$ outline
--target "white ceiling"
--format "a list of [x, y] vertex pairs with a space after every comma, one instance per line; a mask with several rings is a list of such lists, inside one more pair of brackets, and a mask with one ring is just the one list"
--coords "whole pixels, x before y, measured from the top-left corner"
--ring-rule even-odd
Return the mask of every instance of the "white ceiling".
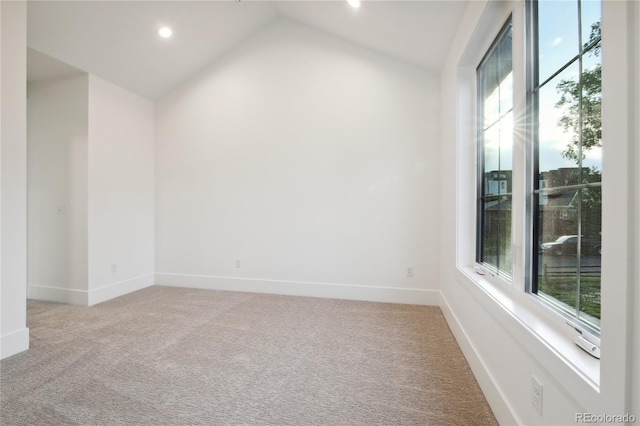
[[[52, 66], [46, 57], [37, 57], [39, 52], [96, 75], [150, 99], [154, 100], [188, 79], [278, 17], [289, 18], [349, 41], [436, 72], [440, 71], [466, 6], [466, 1], [449, 0], [401, 1], [364, 1], [360, 9], [354, 10], [344, 1], [230, 1], [29, 1], [28, 6], [28, 46], [38, 52], [29, 52], [29, 74], [44, 79]], [[170, 25], [175, 35], [169, 40], [160, 39], [156, 32], [160, 25]]]

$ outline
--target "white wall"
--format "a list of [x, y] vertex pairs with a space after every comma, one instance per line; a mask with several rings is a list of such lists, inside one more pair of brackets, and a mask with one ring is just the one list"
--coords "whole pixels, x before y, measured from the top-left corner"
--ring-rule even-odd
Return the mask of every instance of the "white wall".
[[[473, 246], [467, 219], [474, 203], [473, 170], [473, 154], [469, 162], [460, 161], [470, 149], [473, 153], [473, 112], [468, 107], [474, 88], [464, 85], [468, 64], [461, 63], [470, 50], [484, 51], [504, 22], [506, 15], [499, 18], [492, 29], [482, 28], [482, 24], [498, 13], [496, 3], [470, 2], [466, 14], [442, 74], [442, 138], [440, 157], [441, 194], [440, 226], [442, 309], [500, 423], [553, 425], [576, 424], [576, 413], [623, 415], [634, 408], [630, 405], [632, 374], [639, 372], [630, 355], [631, 320], [638, 307], [630, 302], [628, 296], [637, 284], [637, 271], [626, 263], [637, 258], [638, 241], [633, 241], [629, 231], [640, 216], [637, 203], [633, 204], [631, 194], [637, 193], [630, 184], [629, 171], [633, 166], [626, 160], [636, 141], [629, 133], [628, 112], [633, 100], [628, 89], [631, 79], [639, 70], [627, 67], [628, 20], [630, 2], [605, 2], [603, 9], [603, 75], [613, 69], [603, 82], [603, 98], [610, 101], [603, 108], [604, 169], [605, 176], [603, 210], [603, 243], [607, 248], [603, 259], [603, 287], [602, 358], [599, 362], [576, 349], [575, 345], [542, 316], [531, 316], [533, 301], [520, 291], [520, 283], [499, 289], [482, 283], [485, 279], [463, 272], [466, 253], [464, 241]], [[537, 413], [531, 403], [532, 375], [543, 384], [542, 416]], [[524, 22], [522, 2], [513, 2], [514, 25]], [[514, 26], [514, 49], [518, 52], [513, 63], [522, 58], [523, 38], [516, 34]], [[478, 48], [477, 37], [485, 39]], [[470, 135], [460, 130], [471, 129]], [[476, 63], [471, 68], [472, 76]]]
[[[633, 300], [636, 306], [634, 320], [635, 327], [631, 335], [635, 337], [633, 354], [634, 364], [632, 390], [632, 404], [636, 413], [640, 413], [640, 286], [636, 285]], [[640, 3], [636, 2], [635, 13], [630, 17], [634, 20], [635, 40], [635, 69], [640, 71]], [[640, 140], [640, 96], [635, 96], [635, 115], [631, 120], [635, 125], [635, 141]], [[635, 207], [636, 211], [640, 212], [640, 172], [637, 167], [634, 167], [635, 175]], [[636, 246], [635, 244], [636, 253], [640, 253], [640, 224], [636, 220], [635, 225]], [[632, 86], [631, 93], [640, 93], [640, 72], [635, 72], [635, 86]], [[635, 165], [640, 164], [640, 148], [637, 143], [635, 146], [635, 160], [633, 160], [633, 154], [630, 158]], [[635, 269], [636, 277], [640, 277], [640, 262], [635, 261]]]
[[26, 47], [26, 2], [0, 2], [1, 14], [1, 89], [1, 172], [1, 255], [1, 327], [0, 357], [4, 358], [28, 349], [29, 330], [26, 326], [26, 276], [27, 272], [26, 223], [27, 218], [26, 203]]
[[[157, 102], [156, 131], [157, 137], [156, 282], [162, 284], [419, 303], [437, 303], [435, 244], [437, 208], [436, 191], [441, 179], [435, 174], [439, 92], [434, 75], [286, 20], [278, 20], [192, 81]], [[414, 278], [406, 277], [405, 266], [414, 266]]]
[[[1, 227], [2, 215], [2, 192], [1, 188], [2, 178], [2, 130], [1, 132], [3, 119], [2, 108], [3, 101], [2, 100], [2, 84], [3, 86], [2, 72], [3, 56], [1, 47], [2, 45], [2, 7], [0, 3], [0, 309], [2, 306], [2, 295], [3, 291], [2, 286], [2, 246], [1, 242], [2, 236]], [[2, 340], [3, 331], [2, 324], [3, 322], [1, 312], [0, 314], [0, 359], [2, 359]], [[28, 340], [27, 345], [28, 347]]]
[[154, 274], [154, 103], [94, 76], [89, 75], [89, 140], [88, 163], [88, 243], [89, 305], [97, 303], [153, 284]]
[[88, 136], [88, 74], [75, 77], [35, 82], [28, 85], [27, 117], [28, 139], [28, 297], [66, 302], [73, 301], [74, 297], [82, 298], [88, 287], [87, 250], [87, 150]]

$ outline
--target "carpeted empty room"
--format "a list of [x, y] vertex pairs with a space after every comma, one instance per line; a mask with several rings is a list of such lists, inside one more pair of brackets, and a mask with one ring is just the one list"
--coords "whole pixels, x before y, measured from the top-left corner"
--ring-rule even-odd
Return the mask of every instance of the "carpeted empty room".
[[228, 426], [438, 426], [640, 424], [640, 53], [640, 0], [0, 0], [0, 426]]
[[166, 425], [198, 424], [337, 425], [488, 425], [497, 423], [438, 307], [217, 291], [155, 286], [91, 307], [32, 301], [28, 301], [28, 325], [31, 331], [31, 350], [1, 361], [2, 425], [125, 424]]

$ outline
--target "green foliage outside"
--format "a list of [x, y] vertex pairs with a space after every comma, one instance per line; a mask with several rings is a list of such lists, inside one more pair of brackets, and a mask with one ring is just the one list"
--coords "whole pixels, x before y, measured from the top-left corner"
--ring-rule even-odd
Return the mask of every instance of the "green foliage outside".
[[[574, 136], [567, 149], [561, 153], [564, 158], [573, 160], [577, 163], [585, 157], [585, 153], [595, 147], [601, 147], [602, 130], [601, 121], [601, 63], [592, 68], [583, 70], [581, 81], [567, 80], [562, 80], [556, 88], [561, 96], [555, 107], [566, 109], [566, 113], [560, 120], [560, 124], [566, 132], [571, 130]], [[582, 47], [589, 54], [599, 58], [601, 47], [601, 32], [600, 23], [596, 22], [591, 27], [590, 40]]]
[[[556, 88], [561, 97], [555, 106], [565, 112], [558, 124], [567, 132], [571, 132], [573, 138], [561, 155], [566, 159], [573, 160], [579, 166], [589, 150], [602, 146], [601, 104], [602, 100], [602, 73], [599, 61], [595, 66], [583, 70], [579, 81], [569, 80], [562, 80]], [[601, 277], [599, 272], [578, 275], [575, 273], [539, 275], [538, 280], [538, 291], [554, 298], [570, 307], [578, 305], [581, 311], [600, 320], [601, 294]], [[581, 215], [582, 235], [594, 239], [599, 239], [601, 234], [602, 194], [600, 188], [587, 188], [582, 189], [579, 199]], [[591, 27], [590, 39], [583, 45], [583, 50], [590, 56], [599, 57], [601, 49], [601, 31], [600, 22], [596, 22]], [[581, 180], [582, 184], [600, 182], [602, 178], [600, 170], [592, 169], [582, 175]], [[580, 284], [579, 302], [576, 301], [578, 279]]]
[[[538, 291], [550, 296], [570, 306], [576, 306], [576, 293], [577, 275], [561, 276], [556, 276], [550, 275], [547, 279], [541, 274], [538, 278]], [[580, 278], [580, 307], [581, 311], [595, 318], [600, 319], [601, 298], [600, 287], [600, 283], [601, 279], [599, 275], [582, 275]]]

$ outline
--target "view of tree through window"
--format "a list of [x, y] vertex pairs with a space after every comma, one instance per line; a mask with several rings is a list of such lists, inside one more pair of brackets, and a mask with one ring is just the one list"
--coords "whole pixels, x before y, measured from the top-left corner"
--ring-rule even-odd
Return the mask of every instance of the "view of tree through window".
[[550, 301], [560, 309], [598, 331], [600, 325], [602, 158], [601, 119], [601, 35], [600, 31], [601, 5], [599, 1], [575, 0], [556, 2], [543, 1], [532, 3], [534, 46], [533, 70], [534, 80], [531, 103], [534, 120], [534, 141], [536, 146], [534, 162], [534, 249], [532, 291]]
[[513, 100], [512, 61], [512, 29], [510, 21], [503, 29], [478, 68], [477, 73], [479, 108], [478, 115], [478, 183], [478, 243], [476, 260], [492, 269], [496, 274], [510, 279], [512, 271], [511, 229], [512, 193]]

